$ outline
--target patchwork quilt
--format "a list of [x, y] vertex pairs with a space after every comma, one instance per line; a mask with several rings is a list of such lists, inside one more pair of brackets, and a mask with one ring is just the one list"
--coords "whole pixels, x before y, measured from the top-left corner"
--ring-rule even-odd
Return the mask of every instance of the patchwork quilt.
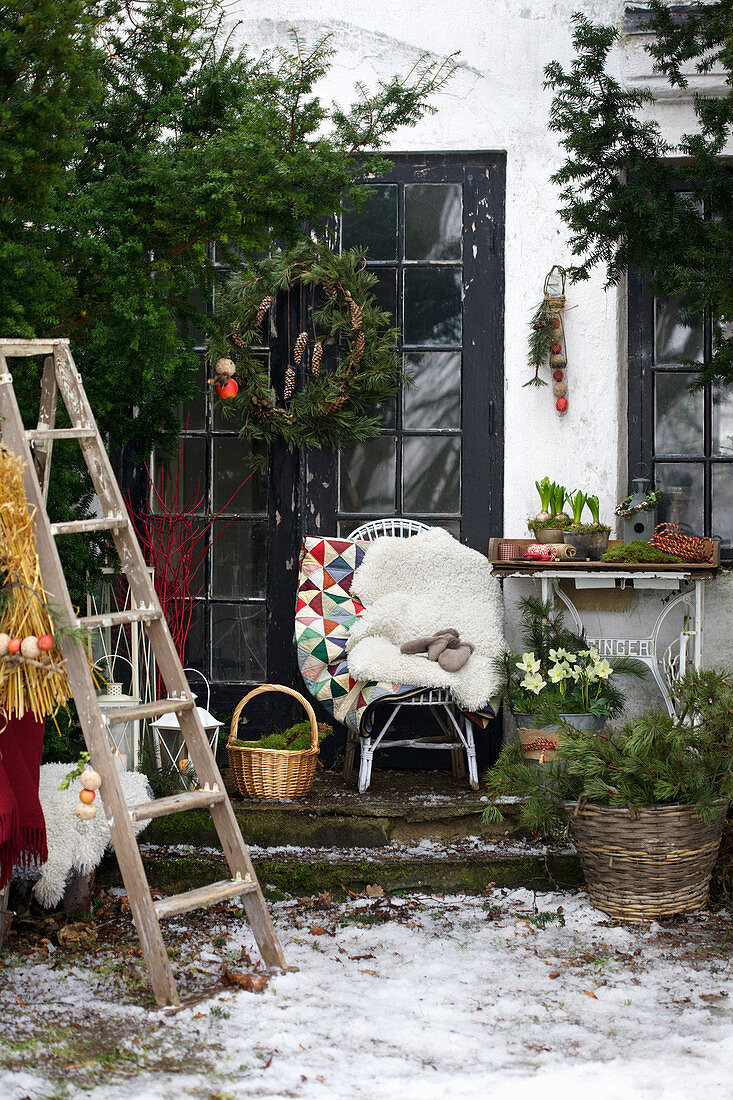
[[[336, 538], [306, 537], [301, 548], [295, 618], [295, 643], [300, 671], [309, 693], [323, 705], [336, 721], [361, 734], [370, 733], [372, 706], [383, 698], [415, 694], [416, 686], [392, 682], [356, 680], [350, 675], [346, 657], [346, 646], [350, 629], [364, 610], [364, 606], [351, 591], [353, 577], [370, 543]], [[488, 712], [470, 716], [479, 726], [485, 726], [494, 713]]]
[[358, 681], [349, 675], [345, 651], [350, 628], [365, 608], [351, 593], [352, 578], [369, 544], [345, 539], [306, 537], [301, 548], [295, 619], [295, 641], [300, 671], [310, 694], [322, 704], [335, 720], [358, 732], [369, 730], [368, 709], [381, 698], [414, 693], [414, 687], [397, 683]]

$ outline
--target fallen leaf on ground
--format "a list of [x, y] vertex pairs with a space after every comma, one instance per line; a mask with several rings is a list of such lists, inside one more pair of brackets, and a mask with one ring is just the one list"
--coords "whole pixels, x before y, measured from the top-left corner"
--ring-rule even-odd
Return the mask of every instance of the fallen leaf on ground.
[[233, 984], [250, 992], [257, 993], [262, 993], [268, 984], [269, 979], [266, 975], [258, 974], [252, 974], [230, 970], [226, 968], [222, 971], [221, 980], [226, 984]]
[[369, 969], [361, 969], [360, 973], [369, 975], [373, 976], [377, 976], [377, 972], [375, 970]]
[[377, 884], [372, 885], [367, 885], [365, 891], [367, 897], [374, 898], [384, 897], [384, 891], [382, 887]]
[[557, 971], [550, 972], [549, 974], [549, 978], [551, 979], [555, 979], [559, 977], [561, 972], [556, 970]]
[[95, 942], [97, 939], [97, 930], [92, 926], [83, 922], [74, 922], [61, 927], [58, 932], [58, 941], [61, 946], [78, 946]]
[[595, 993], [591, 991], [583, 991], [584, 994], [594, 999], [598, 999]]
[[370, 953], [371, 954], [349, 956], [350, 961], [358, 961], [371, 959], [375, 958], [374, 954]]
[[309, 931], [311, 935], [316, 936], [324, 935], [335, 936], [335, 932], [329, 930], [322, 926], [316, 926], [311, 927]]

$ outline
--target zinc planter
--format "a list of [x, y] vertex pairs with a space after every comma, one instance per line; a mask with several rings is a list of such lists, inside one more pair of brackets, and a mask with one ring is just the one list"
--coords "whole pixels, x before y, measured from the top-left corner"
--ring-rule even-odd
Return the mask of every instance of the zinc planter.
[[564, 528], [545, 527], [537, 530], [532, 529], [534, 540], [538, 543], [544, 545], [546, 544], [563, 543], [563, 536], [565, 532]]
[[572, 532], [567, 530], [563, 532], [565, 544], [571, 545], [576, 549], [578, 560], [587, 559], [594, 561], [599, 561], [608, 548], [610, 530], [606, 530], [587, 532]]
[[[542, 723], [535, 715], [515, 712], [514, 717], [517, 724], [520, 744], [525, 761], [541, 764], [558, 760], [557, 745], [563, 733], [553, 723]], [[561, 719], [581, 731], [601, 730], [605, 725], [607, 719], [587, 713], [570, 713], [561, 715]]]
[[698, 912], [707, 904], [711, 875], [719, 847], [726, 816], [727, 803], [720, 799], [718, 816], [709, 824], [701, 822], [690, 805], [648, 806], [635, 811], [592, 804], [564, 803], [570, 836], [576, 846], [593, 905], [614, 918], [630, 921], [644, 921], [677, 914]]

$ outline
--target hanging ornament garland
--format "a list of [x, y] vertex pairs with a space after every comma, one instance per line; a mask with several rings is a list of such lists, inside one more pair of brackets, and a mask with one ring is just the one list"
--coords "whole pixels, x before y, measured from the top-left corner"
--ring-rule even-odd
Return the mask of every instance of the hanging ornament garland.
[[[294, 445], [338, 447], [379, 434], [380, 426], [374, 407], [392, 398], [405, 380], [396, 350], [396, 336], [391, 317], [379, 309], [372, 291], [378, 278], [365, 268], [363, 253], [353, 250], [337, 255], [325, 245], [303, 240], [292, 248], [254, 263], [245, 273], [234, 275], [221, 294], [217, 316], [219, 335], [209, 344], [216, 392], [225, 402], [225, 416], [241, 418], [242, 434], [270, 442], [278, 438]], [[308, 329], [287, 337], [290, 361], [285, 369], [281, 394], [272, 385], [265, 357], [256, 351], [268, 342], [271, 311], [278, 294], [298, 287], [306, 288], [313, 300]]]
[[531, 322], [529, 345], [529, 364], [534, 370], [534, 375], [524, 386], [543, 386], [548, 384], [540, 376], [540, 368], [548, 364], [552, 375], [552, 391], [557, 412], [562, 415], [568, 410], [567, 359], [563, 316], [566, 310], [565, 286], [566, 270], [555, 264], [545, 279], [542, 302], [538, 305]]

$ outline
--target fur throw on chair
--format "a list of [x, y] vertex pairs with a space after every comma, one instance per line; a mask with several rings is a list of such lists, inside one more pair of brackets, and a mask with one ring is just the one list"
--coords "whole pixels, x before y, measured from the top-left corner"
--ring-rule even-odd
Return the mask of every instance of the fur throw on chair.
[[[491, 664], [503, 650], [503, 604], [500, 586], [485, 556], [461, 544], [443, 529], [433, 528], [411, 538], [378, 538], [367, 550], [362, 564], [355, 573], [352, 589], [366, 608], [350, 629], [347, 650], [350, 675], [359, 680], [393, 681], [425, 688], [449, 688], [461, 709], [480, 711], [500, 689], [500, 679]], [[450, 672], [421, 654], [401, 654], [400, 645], [449, 628], [457, 629], [461, 640], [474, 646], [474, 651], [459, 671]]]

